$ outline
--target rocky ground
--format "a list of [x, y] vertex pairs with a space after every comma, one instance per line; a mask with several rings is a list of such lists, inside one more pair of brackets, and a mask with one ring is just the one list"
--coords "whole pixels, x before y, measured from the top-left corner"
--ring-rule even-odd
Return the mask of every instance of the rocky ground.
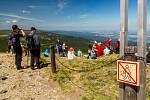
[[[75, 100], [78, 98], [75, 98], [71, 95], [69, 95], [63, 92], [59, 87], [57, 83], [50, 79], [47, 73], [46, 72], [45, 74], [46, 70], [50, 70], [49, 67], [41, 68], [43, 69], [30, 70], [32, 69], [28, 68], [21, 70], [18, 71], [14, 66], [14, 55], [8, 54], [6, 54], [2, 53], [4, 54], [0, 54], [0, 100]], [[26, 66], [26, 61], [25, 59], [22, 63], [23, 66]], [[26, 58], [25, 56], [24, 59]]]

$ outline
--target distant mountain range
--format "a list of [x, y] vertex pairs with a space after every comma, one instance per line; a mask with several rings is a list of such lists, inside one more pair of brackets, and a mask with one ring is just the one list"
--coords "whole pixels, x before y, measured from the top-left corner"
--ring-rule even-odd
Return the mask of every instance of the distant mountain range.
[[[107, 31], [101, 32], [84, 32], [70, 31], [51, 31], [49, 32], [55, 33], [60, 35], [64, 35], [69, 36], [78, 37], [86, 39], [90, 41], [96, 41], [94, 40], [99, 41], [103, 43], [104, 43], [107, 38], [111, 38], [112, 40], [112, 42], [113, 46], [117, 38], [118, 39], [119, 37], [119, 32], [114, 31], [112, 32], [105, 32]], [[137, 33], [133, 31], [129, 32], [128, 33], [128, 41], [129, 45], [137, 45]], [[150, 46], [150, 32], [148, 32], [147, 37], [147, 45]]]

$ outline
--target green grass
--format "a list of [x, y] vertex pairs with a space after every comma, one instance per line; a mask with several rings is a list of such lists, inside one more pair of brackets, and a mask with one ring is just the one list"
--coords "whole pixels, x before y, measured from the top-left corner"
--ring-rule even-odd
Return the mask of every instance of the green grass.
[[[116, 59], [120, 58], [120, 56], [115, 54], [111, 54], [113, 55], [103, 57], [95, 60], [89, 60], [84, 58], [72, 60], [68, 60], [67, 58], [59, 58], [59, 59], [65, 66], [66, 67], [62, 66], [56, 59], [58, 73], [55, 74], [51, 73], [50, 76], [53, 80], [58, 82], [61, 88], [66, 92], [66, 91], [69, 93], [74, 89], [82, 90], [84, 92], [82, 93], [81, 94], [81, 100], [114, 100], [118, 99], [119, 93], [119, 82], [117, 82], [117, 74]], [[147, 74], [147, 96], [147, 100], [149, 100], [150, 98], [150, 73], [148, 73]], [[150, 70], [149, 66], [147, 70], [147, 72], [149, 72]], [[75, 86], [74, 84], [75, 82]]]
[[7, 50], [8, 46], [8, 42], [7, 37], [2, 36], [7, 34], [7, 32], [0, 32], [0, 52], [6, 52], [8, 49]]
[[[112, 56], [108, 56], [110, 57], [104, 57], [101, 59], [94, 60], [80, 59], [72, 60], [62, 59], [58, 59], [67, 67], [62, 66], [57, 60], [57, 66], [58, 72], [55, 74], [50, 73], [50, 77], [59, 83], [62, 90], [71, 90], [74, 88], [72, 87], [78, 88], [85, 91], [82, 92], [84, 92], [82, 96], [81, 97], [82, 100], [114, 100], [117, 98], [118, 94], [117, 84], [118, 84], [116, 80], [116, 63], [112, 58]], [[113, 55], [114, 59], [116, 59], [120, 56], [118, 55]], [[103, 59], [107, 59], [109, 63], [110, 64], [105, 63]], [[76, 87], [74, 84], [74, 83], [79, 86], [80, 87]], [[70, 69], [66, 68], [69, 67]], [[73, 85], [72, 83], [73, 81]], [[73, 70], [70, 70], [71, 69]]]

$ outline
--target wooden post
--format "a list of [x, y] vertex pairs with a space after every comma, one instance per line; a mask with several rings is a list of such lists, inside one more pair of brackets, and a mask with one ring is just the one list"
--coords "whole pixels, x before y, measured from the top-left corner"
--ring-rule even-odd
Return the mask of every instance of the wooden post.
[[147, 50], [146, 47], [146, 41], [147, 25], [147, 0], [138, 0], [138, 22], [137, 20], [138, 24], [138, 28], [137, 32], [138, 30], [137, 43], [137, 50], [138, 56], [145, 58], [145, 59], [141, 60], [137, 60], [140, 62], [140, 86], [138, 88], [137, 100], [146, 100], [146, 50]]
[[[132, 85], [128, 84], [125, 84], [124, 89], [124, 99], [122, 100], [137, 100], [137, 86]], [[132, 54], [129, 53], [128, 55], [128, 52], [126, 52], [126, 60], [129, 61], [137, 61], [136, 57], [135, 57], [134, 53]]]
[[[127, 38], [128, 24], [128, 0], [120, 0], [120, 41], [121, 39], [120, 44], [120, 54], [123, 55], [124, 55], [125, 51], [125, 47], [129, 44], [127, 42]], [[124, 92], [125, 84], [120, 82], [119, 85], [119, 100], [124, 100], [124, 96], [125, 98], [124, 94], [125, 90]]]
[[53, 73], [56, 73], [56, 66], [55, 57], [55, 53], [54, 46], [51, 46], [51, 68]]

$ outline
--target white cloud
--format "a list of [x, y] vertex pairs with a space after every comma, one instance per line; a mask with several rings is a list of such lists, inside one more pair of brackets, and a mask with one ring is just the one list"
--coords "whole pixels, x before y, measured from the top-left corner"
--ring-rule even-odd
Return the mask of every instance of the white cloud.
[[11, 21], [6, 21], [6, 23], [11, 23]]
[[82, 14], [82, 16], [81, 14], [79, 18], [83, 19], [88, 17], [90, 15], [86, 14]]
[[16, 20], [12, 20], [12, 24], [13, 23], [19, 22]]
[[26, 14], [24, 13], [29, 14], [32, 12], [26, 10], [22, 10], [22, 13]]
[[66, 1], [62, 0], [58, 0], [58, 2], [57, 6], [59, 11], [61, 11], [66, 7], [68, 3]]
[[37, 8], [41, 6], [31, 5], [27, 7], [34, 9], [35, 8]]
[[20, 16], [11, 14], [1, 13], [0, 12], [0, 16], [10, 17], [15, 18], [26, 20], [32, 21], [43, 22], [45, 22], [43, 20], [32, 18]]
[[13, 20], [7, 20], [6, 23], [15, 23], [19, 22], [15, 19]]

